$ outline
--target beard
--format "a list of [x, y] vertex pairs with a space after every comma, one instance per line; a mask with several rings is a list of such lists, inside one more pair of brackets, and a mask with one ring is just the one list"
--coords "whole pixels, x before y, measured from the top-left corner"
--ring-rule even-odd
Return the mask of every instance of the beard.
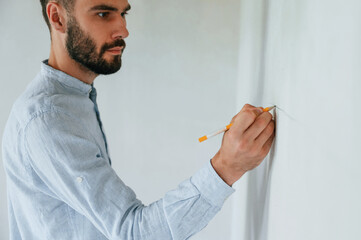
[[104, 44], [101, 48], [99, 53], [97, 53], [96, 48], [96, 44], [90, 35], [86, 33], [82, 30], [74, 17], [69, 20], [68, 24], [66, 42], [66, 46], [69, 56], [84, 67], [94, 73], [106, 75], [114, 73], [118, 71], [121, 67], [122, 63], [121, 59], [121, 55], [112, 56], [112, 59], [109, 61], [103, 58], [104, 53], [109, 49], [123, 46], [122, 53], [126, 45], [123, 39], [116, 39], [113, 43], [109, 44]]

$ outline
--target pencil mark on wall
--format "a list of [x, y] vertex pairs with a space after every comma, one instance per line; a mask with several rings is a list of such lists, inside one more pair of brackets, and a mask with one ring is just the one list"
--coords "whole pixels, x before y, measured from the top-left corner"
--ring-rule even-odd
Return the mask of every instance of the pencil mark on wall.
[[296, 118], [293, 117], [289, 114], [283, 109], [278, 106], [275, 108], [279, 110], [284, 114], [290, 119], [293, 121], [297, 122]]

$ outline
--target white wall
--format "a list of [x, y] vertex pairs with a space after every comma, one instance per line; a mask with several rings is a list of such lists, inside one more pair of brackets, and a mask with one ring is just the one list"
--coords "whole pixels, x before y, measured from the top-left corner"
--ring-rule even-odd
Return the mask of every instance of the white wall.
[[[221, 136], [201, 144], [197, 142], [198, 137], [228, 123], [236, 112], [236, 90], [233, 86], [237, 85], [237, 70], [239, 31], [239, 0], [231, 0], [226, 3], [214, 0], [198, 1], [141, 0], [131, 2], [132, 9], [128, 18], [130, 37], [126, 40], [127, 48], [124, 53], [122, 71], [113, 75], [96, 79], [95, 84], [98, 91], [98, 98], [101, 115], [107, 136], [114, 168], [124, 181], [135, 190], [139, 198], [146, 204], [159, 199], [167, 191], [177, 186], [179, 182], [189, 177], [216, 153], [220, 145]], [[20, 0], [18, 1], [0, 1], [0, 45], [1, 95], [0, 132], [1, 136], [12, 104], [40, 69], [40, 62], [48, 57], [50, 43], [47, 28], [42, 18], [39, 0]], [[232, 200], [230, 199], [208, 227], [191, 239], [204, 240], [229, 239], [231, 230], [231, 214]], [[0, 239], [8, 239], [8, 232], [4, 169], [0, 167]]]
[[361, 115], [358, 109], [361, 98], [359, 93], [361, 85], [361, 2], [357, 0], [271, 0], [241, 0], [241, 33], [239, 70], [240, 68], [238, 107], [251, 99], [258, 105], [275, 104], [281, 108], [276, 110], [277, 133], [274, 147], [269, 158], [260, 167], [248, 174], [248, 182], [239, 183], [239, 190], [234, 199], [235, 212], [234, 224], [240, 226], [239, 230], [234, 230], [232, 239], [263, 240], [318, 240], [322, 239], [335, 240], [343, 239], [352, 240], [360, 239], [361, 194], [360, 189], [361, 182], [359, 149], [361, 145]]

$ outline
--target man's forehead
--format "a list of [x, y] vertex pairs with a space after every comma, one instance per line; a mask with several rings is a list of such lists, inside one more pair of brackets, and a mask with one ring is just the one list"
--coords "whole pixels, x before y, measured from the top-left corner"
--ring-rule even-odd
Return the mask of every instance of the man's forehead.
[[118, 9], [120, 11], [122, 11], [126, 9], [129, 5], [128, 0], [76, 0], [76, 5], [83, 8], [90, 9], [93, 7], [102, 5], [107, 6], [111, 6]]

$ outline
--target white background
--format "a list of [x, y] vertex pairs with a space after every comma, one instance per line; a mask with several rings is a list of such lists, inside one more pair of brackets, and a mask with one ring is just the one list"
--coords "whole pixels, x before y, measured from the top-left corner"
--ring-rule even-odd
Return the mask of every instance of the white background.
[[[114, 168], [124, 182], [135, 190], [139, 199], [148, 204], [159, 199], [168, 191], [176, 187], [179, 183], [193, 174], [215, 154], [220, 146], [221, 135], [201, 144], [197, 141], [199, 137], [227, 124], [237, 112], [236, 103], [237, 70], [239, 33], [239, 0], [223, 2], [214, 0], [200, 1], [139, 0], [131, 2], [132, 8], [127, 18], [130, 35], [126, 40], [127, 46], [124, 52], [122, 69], [115, 75], [98, 77], [94, 83], [98, 93], [98, 103], [108, 142], [110, 154]], [[13, 103], [40, 69], [40, 62], [48, 57], [50, 44], [48, 31], [42, 16], [39, 0], [4, 1], [0, 0], [0, 66], [1, 96], [0, 131], [1, 137], [9, 113]], [[222, 210], [203, 231], [192, 238], [206, 240], [229, 239], [231, 232], [231, 218], [232, 196]], [[2, 166], [0, 173], [0, 239], [8, 239], [8, 232], [5, 173]]]

